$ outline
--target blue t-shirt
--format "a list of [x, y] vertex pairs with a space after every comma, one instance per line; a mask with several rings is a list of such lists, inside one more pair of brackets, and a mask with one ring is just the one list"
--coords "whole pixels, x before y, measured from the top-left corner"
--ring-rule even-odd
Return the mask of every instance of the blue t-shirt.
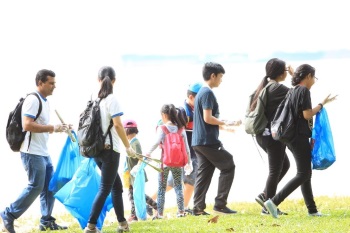
[[218, 140], [219, 134], [219, 125], [214, 125], [208, 124], [204, 121], [203, 114], [203, 110], [206, 109], [206, 110], [211, 109], [213, 117], [219, 118], [219, 106], [216, 98], [212, 90], [208, 87], [203, 86], [197, 94], [195, 99], [194, 110], [194, 114], [193, 116], [194, 122], [192, 138], [192, 146], [205, 145], [213, 145], [221, 143], [219, 139]]

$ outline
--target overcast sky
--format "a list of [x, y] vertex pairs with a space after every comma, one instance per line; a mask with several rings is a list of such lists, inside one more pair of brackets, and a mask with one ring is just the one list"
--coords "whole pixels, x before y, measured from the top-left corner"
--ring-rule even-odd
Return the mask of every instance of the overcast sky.
[[258, 57], [277, 51], [312, 51], [340, 49], [350, 49], [349, 43], [350, 39], [348, 33], [350, 17], [347, 11], [346, 2], [342, 0], [322, 1], [298, 0], [288, 1], [268, 0], [238, 1], [231, 0], [225, 1], [181, 1], [91, 1], [87, 0], [81, 1], [64, 0], [56, 1], [15, 1], [0, 1], [0, 14], [1, 34], [0, 38], [1, 58], [13, 62], [22, 58], [43, 59], [48, 56], [57, 61], [64, 59], [89, 59], [89, 57], [107, 55], [107, 50], [120, 54], [163, 54], [167, 55], [188, 54], [246, 53]]

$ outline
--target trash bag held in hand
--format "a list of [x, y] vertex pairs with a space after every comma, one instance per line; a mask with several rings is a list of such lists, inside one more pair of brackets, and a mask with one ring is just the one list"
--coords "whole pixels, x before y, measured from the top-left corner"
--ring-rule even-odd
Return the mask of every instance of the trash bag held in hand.
[[316, 114], [315, 124], [312, 133], [313, 146], [312, 153], [312, 168], [316, 170], [323, 170], [327, 168], [333, 164], [336, 160], [334, 145], [331, 128], [329, 122], [327, 113], [325, 108], [323, 108]]
[[[74, 143], [67, 135], [67, 139], [63, 147], [53, 176], [50, 181], [49, 186], [49, 190], [53, 192], [57, 192], [61, 188], [68, 182], [71, 180], [74, 174], [80, 165], [83, 158], [79, 152], [79, 145], [76, 139]], [[76, 133], [72, 130], [72, 134], [75, 139], [77, 138]]]
[[[96, 164], [93, 159], [85, 158], [77, 170], [72, 179], [57, 192], [54, 197], [62, 203], [66, 208], [78, 221], [82, 229], [84, 229], [88, 222], [93, 202], [98, 191], [100, 186], [101, 178], [99, 174], [96, 170]], [[96, 224], [97, 228], [101, 229], [103, 225], [104, 220], [108, 211], [113, 207], [112, 201], [111, 194], [109, 194], [103, 207], [99, 217]]]
[[133, 189], [133, 193], [135, 208], [136, 215], [138, 219], [145, 220], [147, 219], [146, 205], [145, 186], [145, 174], [144, 169], [146, 165], [146, 163], [142, 162], [137, 172], [135, 177]]

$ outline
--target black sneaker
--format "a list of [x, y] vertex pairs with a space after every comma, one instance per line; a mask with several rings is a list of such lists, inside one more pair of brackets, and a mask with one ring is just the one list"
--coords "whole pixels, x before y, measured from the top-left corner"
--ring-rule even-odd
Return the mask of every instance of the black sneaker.
[[188, 214], [193, 215], [193, 210], [192, 210], [189, 208], [185, 208], [185, 212]]
[[61, 226], [55, 223], [55, 221], [51, 221], [46, 224], [40, 224], [39, 227], [40, 231], [55, 230], [65, 230], [69, 228], [66, 226]]
[[264, 208], [265, 208], [264, 204], [265, 200], [266, 202], [265, 195], [264, 193], [260, 193], [255, 199], [258, 204]]
[[150, 205], [146, 205], [146, 209], [147, 213], [149, 216], [153, 216], [153, 209]]
[[[269, 215], [270, 214], [266, 208], [264, 208], [266, 207], [262, 208], [261, 215]], [[280, 215], [288, 215], [288, 213], [280, 211], [281, 210], [277, 209], [277, 214]]]
[[214, 206], [213, 210], [216, 212], [223, 214], [236, 214], [237, 212], [237, 211], [229, 209], [228, 207], [220, 208]]
[[15, 233], [14, 226], [14, 220], [12, 220], [8, 218], [7, 217], [5, 214], [5, 212], [1, 212], [0, 215], [2, 219], [3, 223], [3, 226], [7, 232], [11, 233]]
[[211, 215], [203, 210], [202, 211], [196, 210], [193, 209], [192, 211], [192, 215], [196, 216], [207, 215]]

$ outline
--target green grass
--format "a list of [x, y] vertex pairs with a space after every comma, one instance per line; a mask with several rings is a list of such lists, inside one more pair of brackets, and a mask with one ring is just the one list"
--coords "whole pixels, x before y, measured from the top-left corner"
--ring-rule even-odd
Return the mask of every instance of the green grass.
[[[216, 216], [212, 209], [212, 205], [207, 206], [206, 211], [213, 214], [207, 216], [187, 216], [183, 218], [176, 218], [176, 208], [169, 208], [165, 210], [165, 214], [169, 218], [161, 220], [149, 220], [136, 222], [131, 224], [131, 232], [138, 232], [142, 233], [153, 232], [157, 233], [170, 232], [178, 233], [179, 232], [193, 233], [212, 232], [240, 232], [247, 233], [252, 232], [256, 233], [260, 232], [267, 233], [298, 233], [302, 232], [313, 233], [350, 233], [350, 197], [331, 197], [324, 196], [315, 198], [319, 211], [328, 216], [320, 217], [309, 217], [304, 203], [302, 199], [285, 200], [279, 207], [282, 211], [289, 213], [287, 216], [280, 216], [277, 220], [269, 216], [260, 216], [261, 208], [257, 203], [249, 202], [229, 203], [229, 207], [238, 211], [238, 214], [232, 215], [219, 215], [217, 223], [208, 223], [208, 220]], [[106, 218], [103, 229], [104, 233], [115, 232], [117, 225], [113, 210], [111, 210]], [[83, 232], [75, 219], [69, 213], [62, 216], [58, 216], [58, 219], [71, 223], [68, 232]], [[128, 211], [125, 216], [128, 216]]]

